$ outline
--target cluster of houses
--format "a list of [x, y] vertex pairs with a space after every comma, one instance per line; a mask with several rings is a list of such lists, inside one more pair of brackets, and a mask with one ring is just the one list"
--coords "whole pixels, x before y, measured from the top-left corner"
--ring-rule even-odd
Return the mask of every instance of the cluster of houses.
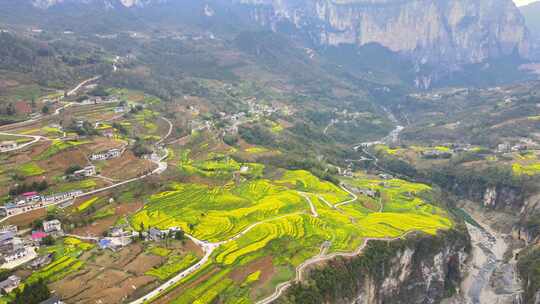
[[6, 204], [0, 207], [0, 216], [10, 216], [27, 212], [45, 207], [49, 205], [68, 200], [73, 199], [83, 194], [83, 191], [79, 190], [70, 191], [48, 195], [41, 195], [36, 192], [30, 192], [24, 193], [18, 197], [12, 202]]
[[91, 97], [87, 99], [82, 101], [81, 104], [86, 105], [105, 104], [110, 103], [114, 103], [119, 102], [118, 98], [113, 96], [104, 98], [98, 96], [96, 97]]
[[0, 143], [0, 152], [7, 151], [9, 151], [17, 148], [18, 146], [17, 142], [15, 141], [3, 141], [1, 142]]
[[[109, 249], [115, 251], [120, 249], [128, 245], [132, 242], [134, 237], [138, 237], [140, 235], [131, 231], [127, 231], [120, 227], [113, 227], [109, 232], [106, 237], [101, 238], [98, 240], [98, 244], [101, 249]], [[170, 233], [174, 233], [182, 230], [177, 227], [172, 227], [166, 230], [162, 230], [152, 227], [147, 230], [141, 234], [145, 240], [150, 241], [159, 241], [165, 239]]]
[[[59, 236], [63, 235], [61, 224], [59, 220], [43, 221], [43, 231], [39, 231], [33, 232], [31, 238], [23, 238], [18, 235], [18, 228], [15, 226], [7, 226], [0, 229], [0, 268], [5, 269], [13, 269], [25, 264], [31, 269], [38, 269], [50, 264], [53, 260], [53, 254], [49, 253], [42, 256], [38, 256], [37, 251], [43, 238], [49, 235], [54, 236]], [[0, 282], [0, 292], [7, 294], [18, 288], [22, 282], [21, 278], [16, 275], [12, 275]], [[49, 299], [40, 303], [64, 304], [58, 297], [54, 296]]]
[[58, 219], [48, 221], [44, 221], [42, 230], [32, 232], [30, 238], [22, 238], [17, 235], [17, 226], [9, 226], [5, 227], [0, 230], [0, 268], [5, 269], [12, 269], [31, 261], [30, 266], [35, 269], [45, 266], [52, 261], [52, 255], [47, 255], [39, 257], [36, 252], [42, 242], [45, 238], [50, 236], [56, 238], [64, 235], [61, 223]]
[[101, 249], [110, 249], [115, 251], [125, 246], [129, 245], [132, 241], [133, 233], [129, 231], [125, 231], [122, 227], [114, 227], [109, 231], [108, 236], [103, 238], [99, 239], [98, 244]]
[[524, 151], [528, 149], [528, 146], [525, 144], [517, 144], [512, 146], [511, 144], [507, 143], [502, 143], [497, 146], [497, 151], [498, 153], [502, 153], [515, 152]]
[[1, 229], [0, 232], [0, 268], [7, 269], [11, 269], [16, 267], [33, 259], [37, 256], [35, 249], [36, 244], [29, 240], [20, 238], [16, 235], [18, 231], [16, 226], [8, 226]]
[[112, 159], [117, 158], [121, 156], [123, 152], [123, 150], [117, 148], [113, 148], [106, 151], [95, 153], [90, 155], [89, 158], [92, 161], [99, 161]]

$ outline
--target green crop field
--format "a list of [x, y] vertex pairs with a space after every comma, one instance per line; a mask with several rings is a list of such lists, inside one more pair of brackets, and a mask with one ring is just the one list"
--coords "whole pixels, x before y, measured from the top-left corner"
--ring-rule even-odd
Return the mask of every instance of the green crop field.
[[93, 205], [99, 198], [98, 197], [94, 197], [92, 198], [87, 200], [80, 204], [77, 208], [78, 211], [81, 212], [85, 211], [87, 209]]
[[515, 175], [529, 175], [531, 176], [540, 174], [540, 163], [535, 163], [525, 164], [515, 163], [512, 165], [512, 169]]
[[171, 251], [169, 249], [161, 247], [154, 246], [149, 249], [149, 251], [151, 254], [163, 257], [165, 257], [169, 255]]
[[196, 256], [190, 253], [184, 256], [174, 255], [169, 257], [166, 263], [156, 268], [151, 269], [144, 274], [148, 275], [158, 277], [162, 281], [164, 281], [176, 274], [196, 263], [198, 259]]
[[59, 280], [69, 274], [78, 270], [84, 266], [84, 263], [77, 258], [84, 252], [90, 250], [96, 246], [73, 237], [66, 237], [63, 241], [59, 240], [55, 245], [43, 249], [49, 253], [54, 253], [54, 261], [48, 265], [32, 273], [25, 282], [25, 284], [30, 284], [41, 279], [51, 282]]
[[33, 162], [29, 162], [22, 165], [17, 168], [17, 172], [23, 176], [28, 177], [40, 175], [45, 173], [45, 170], [44, 170], [37, 165], [37, 164]]
[[32, 275], [24, 282], [27, 284], [31, 284], [41, 279], [49, 281], [55, 281], [60, 279], [66, 276], [66, 275], [79, 269], [83, 266], [83, 263], [72, 257], [68, 256], [63, 256], [55, 261], [43, 268], [38, 271], [32, 273]]
[[64, 150], [65, 150], [81, 145], [91, 143], [88, 141], [66, 141], [54, 140], [52, 144], [41, 154], [38, 157], [39, 160], [47, 159]]
[[[395, 179], [385, 181], [370, 177], [346, 178], [342, 180], [348, 189], [375, 189], [381, 197], [377, 200], [361, 196], [355, 201], [350, 194], [339, 186], [319, 179], [307, 171], [285, 171], [274, 179], [255, 179], [213, 187], [199, 184], [170, 184], [171, 190], [153, 195], [143, 209], [129, 219], [135, 229], [154, 227], [164, 229], [175, 226], [180, 227], [187, 233], [199, 239], [211, 242], [223, 242], [214, 252], [209, 262], [196, 272], [182, 280], [178, 285], [189, 284], [205, 276], [205, 280], [181, 294], [173, 303], [212, 303], [219, 297], [227, 303], [251, 303], [268, 294], [270, 288], [265, 293], [253, 292], [257, 282], [269, 269], [254, 269], [241, 280], [233, 280], [231, 273], [240, 267], [245, 266], [262, 257], [271, 257], [273, 266], [282, 269], [283, 276], [276, 275], [269, 284], [273, 286], [291, 278], [296, 267], [306, 260], [318, 254], [323, 243], [330, 242], [329, 252], [351, 252], [360, 246], [366, 238], [398, 238], [412, 231], [419, 231], [434, 235], [438, 230], [451, 228], [452, 223], [445, 212], [431, 203], [433, 199], [432, 189], [426, 185]], [[382, 205], [382, 212], [367, 208], [362, 204], [365, 200]], [[161, 279], [172, 276], [169, 272], [156, 269], [151, 272]], [[205, 168], [221, 168], [226, 167], [223, 163], [207, 163]], [[342, 202], [349, 202], [338, 207], [333, 206]]]
[[75, 190], [87, 190], [85, 189], [95, 188], [97, 185], [96, 181], [92, 179], [88, 179], [84, 180], [71, 182], [67, 182], [60, 185], [52, 190], [51, 191], [61, 192], [65, 192]]
[[268, 152], [269, 150], [263, 147], [250, 147], [252, 148], [247, 148], [245, 151], [248, 153], [252, 154], [256, 154]]
[[179, 169], [186, 174], [203, 176], [209, 178], [227, 179], [231, 177], [233, 173], [238, 172], [244, 176], [257, 177], [261, 177], [264, 170], [264, 165], [256, 163], [240, 163], [236, 161], [229, 156], [217, 153], [209, 153], [205, 160], [193, 160], [189, 158], [190, 150], [184, 150], [179, 153]]

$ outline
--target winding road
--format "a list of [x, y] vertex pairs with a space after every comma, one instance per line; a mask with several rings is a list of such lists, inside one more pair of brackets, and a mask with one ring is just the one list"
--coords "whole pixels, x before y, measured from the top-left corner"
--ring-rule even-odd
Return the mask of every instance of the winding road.
[[[295, 279], [279, 284], [276, 288], [273, 294], [266, 298], [257, 302], [257, 304], [268, 304], [273, 302], [279, 298], [285, 291], [288, 288], [295, 282], [301, 282], [304, 271], [309, 266], [338, 257], [354, 257], [360, 255], [361, 253], [367, 245], [369, 241], [392, 241], [400, 239], [411, 233], [416, 231], [409, 231], [400, 236], [393, 238], [368, 238], [364, 239], [363, 243], [358, 249], [353, 252], [347, 253], [335, 253], [327, 255], [321, 250], [320, 254], [312, 258], [305, 261], [296, 268], [296, 274]], [[400, 133], [405, 127], [399, 125], [381, 140], [368, 143], [362, 143], [354, 146], [353, 149], [356, 150], [361, 147], [362, 148], [375, 144], [382, 143], [389, 140], [397, 141]], [[352, 199], [333, 205], [334, 208], [351, 203], [357, 200], [357, 195], [350, 191], [340, 183], [340, 187], [349, 194], [351, 195]], [[385, 170], [377, 164], [378, 159], [366, 151], [364, 152], [371, 157], [375, 162], [378, 168], [385, 172]], [[389, 116], [390, 120], [397, 123], [397, 121], [391, 113], [385, 109]], [[383, 207], [381, 203], [379, 212], [381, 212]], [[326, 204], [331, 205], [327, 201], [323, 200]]]
[[320, 217], [319, 216], [315, 207], [309, 196], [309, 194], [304, 192], [299, 192], [299, 193], [308, 203], [309, 204], [312, 216], [318, 218], [316, 217]]
[[74, 88], [72, 90], [68, 91], [66, 95], [68, 96], [72, 96], [76, 94], [80, 88], [89, 83], [99, 79], [102, 76], [95, 76], [95, 77], [85, 80], [80, 83]]
[[353, 252], [345, 253], [335, 253], [327, 255], [321, 249], [321, 254], [307, 260], [298, 266], [296, 270], [296, 274], [295, 279], [279, 284], [276, 288], [275, 292], [270, 296], [264, 299], [257, 302], [256, 304], [267, 304], [271, 303], [279, 298], [293, 283], [297, 282], [301, 282], [303, 279], [303, 274], [308, 267], [326, 261], [333, 259], [337, 257], [355, 257], [361, 254], [362, 252], [368, 244], [369, 241], [393, 241], [404, 238], [409, 234], [416, 232], [414, 231], [409, 231], [400, 236], [392, 238], [365, 238], [362, 244], [359, 248]]
[[155, 146], [160, 146], [171, 134], [173, 129], [173, 125], [171, 121], [168, 119], [164, 117], [160, 117], [160, 118], [168, 123], [169, 127], [167, 134], [163, 137], [157, 142], [156, 141]]
[[340, 184], [340, 187], [346, 192], [353, 197], [351, 198], [353, 199], [348, 200], [344, 202], [339, 203], [333, 206], [336, 208], [339, 208], [337, 207], [348, 204], [353, 202], [357, 200], [358, 199], [357, 195], [350, 191], [342, 184]]
[[1, 153], [5, 153], [14, 151], [22, 149], [35, 143], [42, 139], [46, 140], [50, 140], [51, 139], [41, 136], [25, 135], [10, 133], [0, 132], [0, 135], [18, 137], [27, 138], [31, 138], [32, 140], [23, 144], [19, 145], [18, 145], [14, 148], [4, 150], [0, 150]]
[[[146, 178], [152, 175], [163, 173], [168, 167], [166, 160], [169, 155], [169, 150], [165, 149], [160, 150], [165, 151], [164, 155], [157, 159], [149, 159], [157, 165], [157, 168], [150, 172], [140, 176], [126, 180], [104, 187], [86, 192], [79, 195], [50, 204], [45, 205], [39, 208], [36, 208], [31, 211], [47, 208], [50, 206], [58, 205], [81, 197], [84, 197], [109, 190]], [[34, 143], [42, 139], [49, 140], [51, 139], [41, 136], [25, 135], [10, 133], [0, 132], [0, 135], [16, 136], [30, 138], [34, 139], [31, 142], [21, 145], [14, 149], [1, 152], [6, 152], [21, 149]], [[171, 121], [164, 117], [160, 117], [169, 124], [169, 129], [166, 135], [165, 135], [154, 145], [156, 149], [160, 149], [159, 144], [166, 140], [172, 132], [173, 126]], [[96, 76], [96, 77], [83, 81], [72, 90], [69, 92], [76, 92], [84, 85], [92, 81], [94, 81], [100, 78], [100, 76]], [[60, 110], [72, 105], [69, 103], [58, 109], [51, 115], [59, 115], [61, 111]], [[18, 216], [24, 213], [3, 217], [0, 221], [1, 223], [13, 217]], [[21, 123], [27, 123], [29, 120]]]

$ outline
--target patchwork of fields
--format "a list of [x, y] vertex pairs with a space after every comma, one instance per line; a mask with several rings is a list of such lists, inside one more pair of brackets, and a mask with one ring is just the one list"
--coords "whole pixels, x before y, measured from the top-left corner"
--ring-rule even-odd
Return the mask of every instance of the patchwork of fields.
[[[152, 195], [144, 209], [131, 218], [131, 225], [136, 229], [155, 227], [162, 229], [179, 226], [187, 233], [201, 240], [221, 244], [212, 255], [211, 260], [194, 273], [179, 282], [179, 286], [190, 286], [189, 291], [183, 292], [173, 291], [175, 303], [211, 303], [218, 297], [228, 303], [251, 303], [269, 294], [277, 284], [293, 278], [295, 268], [303, 262], [319, 253], [323, 244], [329, 244], [328, 252], [351, 252], [360, 246], [366, 238], [388, 238], [399, 237], [414, 230], [434, 235], [440, 229], [447, 229], [453, 226], [445, 211], [431, 204], [432, 190], [429, 186], [395, 179], [385, 181], [366, 176], [342, 179], [348, 189], [370, 189], [380, 194], [378, 199], [361, 195], [355, 200], [347, 191], [336, 185], [318, 178], [306, 171], [283, 171], [277, 179], [255, 179], [213, 187], [199, 184], [171, 184], [168, 191]], [[239, 280], [237, 271], [249, 269], [248, 275]], [[270, 256], [270, 263], [260, 266], [259, 260]], [[368, 208], [374, 204], [379, 204], [381, 208]]]
[[[72, 237], [57, 239], [54, 245], [43, 247], [40, 254], [54, 254], [53, 262], [25, 277], [25, 284], [44, 280], [67, 300], [115, 303], [141, 298], [184, 271], [190, 271], [166, 290], [164, 297], [153, 299], [158, 303], [253, 303], [273, 293], [276, 286], [295, 277], [297, 267], [323, 251], [327, 254], [354, 252], [369, 238], [399, 238], [411, 232], [433, 233], [453, 227], [448, 214], [436, 205], [434, 190], [428, 186], [397, 179], [384, 180], [368, 175], [357, 175], [353, 178], [340, 177], [339, 184], [323, 180], [308, 171], [284, 169], [266, 160], [284, 153], [276, 149], [242, 141], [233, 147], [209, 132], [194, 132], [185, 143], [168, 145], [168, 172], [149, 181], [146, 188], [141, 182], [140, 189], [123, 188], [123, 192], [112, 200], [107, 197], [88, 197], [61, 215], [86, 220], [84, 230], [73, 222], [63, 227], [71, 234], [74, 227], [80, 231], [90, 230], [102, 233], [114, 225], [121, 225], [128, 230], [147, 231], [152, 227], [164, 230], [177, 227], [194, 239], [137, 239], [123, 250], [112, 253], [100, 250], [94, 245]], [[110, 106], [97, 105], [93, 107], [80, 106], [65, 110], [84, 117], [97, 133], [82, 140], [68, 140], [60, 138], [65, 133], [53, 124], [36, 125], [26, 132], [50, 136], [49, 140], [43, 141], [31, 148], [28, 156], [16, 160], [20, 166], [8, 166], [2, 174], [15, 174], [24, 178], [46, 177], [50, 183], [46, 192], [93, 189], [139, 175], [151, 169], [147, 161], [139, 159], [129, 148], [129, 139], [145, 148], [161, 138], [168, 128], [157, 110], [149, 108], [134, 108], [121, 118]], [[70, 165], [86, 165], [89, 154], [128, 144], [128, 150], [119, 158], [94, 163], [102, 176], [77, 180], [63, 179]], [[152, 105], [156, 101], [137, 92], [118, 92], [121, 100], [133, 104], [135, 98]], [[286, 132], [286, 125], [267, 121], [266, 125], [274, 135]], [[405, 151], [383, 147], [388, 154], [399, 155]], [[111, 139], [99, 132], [115, 128]], [[420, 153], [429, 148], [413, 147], [413, 153]], [[122, 206], [124, 202], [134, 203], [132, 207]], [[446, 147], [434, 147], [439, 151], [447, 151]]]

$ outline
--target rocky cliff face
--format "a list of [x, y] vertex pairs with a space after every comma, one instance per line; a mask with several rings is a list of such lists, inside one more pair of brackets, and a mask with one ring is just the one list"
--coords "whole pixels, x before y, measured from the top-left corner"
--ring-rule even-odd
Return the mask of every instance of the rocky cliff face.
[[451, 65], [469, 63], [477, 63], [490, 59], [515, 54], [525, 57], [529, 55], [528, 33], [522, 16], [511, 0], [487, 0], [481, 1], [463, 0], [317, 0], [237, 0], [243, 4], [251, 6], [253, 19], [276, 30], [283, 21], [291, 22], [297, 28], [305, 31], [318, 42], [323, 45], [355, 44], [360, 46], [372, 43], [378, 43], [393, 51], [412, 57], [419, 64], [431, 63]]
[[398, 303], [417, 304], [438, 303], [444, 298], [454, 293], [458, 287], [462, 274], [462, 268], [468, 256], [469, 248], [469, 238], [466, 232], [454, 230], [447, 232], [441, 232], [436, 236], [418, 236], [406, 240], [390, 242], [372, 242], [359, 257], [348, 259], [342, 258], [331, 261], [326, 265], [310, 271], [308, 280], [304, 283], [293, 286], [281, 300], [280, 303], [306, 303], [367, 304]]
[[524, 194], [521, 189], [513, 187], [507, 186], [491, 186], [484, 189], [483, 202], [483, 206], [487, 208], [493, 209], [504, 210], [519, 210], [520, 208], [524, 208]]
[[[139, 8], [158, 3], [169, 3], [172, 10], [180, 10], [192, 3], [205, 3], [209, 11], [213, 11], [213, 6], [227, 8], [207, 17], [243, 18], [247, 13], [247, 18], [276, 31], [284, 30], [302, 34], [317, 45], [324, 46], [351, 45], [362, 46], [375, 43], [412, 60], [415, 65], [417, 87], [429, 88], [432, 83], [450, 72], [460, 69], [463, 64], [479, 63], [512, 55], [517, 55], [526, 58], [530, 55], [529, 34], [523, 17], [511, 0], [316, 0], [119, 0], [28, 0], [36, 7], [47, 8], [60, 4], [72, 3], [99, 4], [108, 8]], [[235, 11], [238, 15], [229, 15]]]

